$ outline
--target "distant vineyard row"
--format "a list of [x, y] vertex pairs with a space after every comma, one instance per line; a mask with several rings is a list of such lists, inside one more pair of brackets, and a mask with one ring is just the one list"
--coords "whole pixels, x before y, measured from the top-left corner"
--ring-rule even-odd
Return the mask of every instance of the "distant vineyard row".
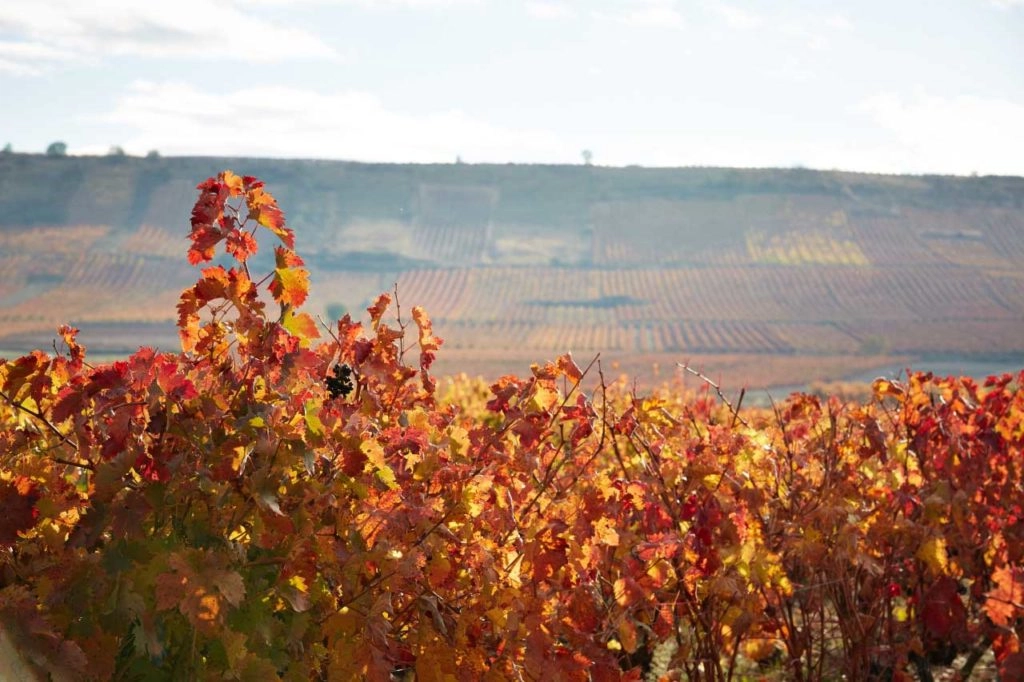
[[[1024, 277], [954, 272], [947, 268], [885, 269], [737, 267], [694, 270], [594, 270], [515, 268], [416, 270], [397, 277], [400, 300], [430, 308], [453, 349], [528, 348], [552, 352], [573, 351], [732, 353], [1024, 353]], [[156, 303], [172, 301], [180, 284], [181, 265], [161, 258], [95, 253], [64, 259], [13, 255], [0, 258], [0, 326], [5, 336], [49, 335], [60, 319], [74, 319], [78, 323], [170, 323], [170, 307]], [[314, 301], [325, 316], [332, 303], [358, 314], [363, 299], [390, 287], [385, 275], [352, 272], [323, 278], [323, 294]]]
[[[527, 263], [606, 267], [783, 265], [791, 267], [825, 265], [856, 267], [865, 265], [906, 267], [953, 265], [995, 270], [1014, 269], [1024, 256], [1024, 210], [984, 205], [937, 211], [898, 205], [876, 198], [870, 201], [840, 196], [804, 196], [754, 195], [715, 199], [670, 199], [596, 200], [568, 226], [515, 221], [503, 213], [494, 190], [486, 188], [420, 187], [408, 210], [386, 220], [362, 216], [351, 207], [308, 215], [295, 223], [316, 236], [316, 251], [336, 257], [374, 251], [447, 268], [499, 264]], [[172, 180], [149, 198], [129, 224], [107, 245], [142, 254], [174, 257], [181, 242], [178, 202], [192, 190], [187, 184]], [[93, 232], [83, 241], [82, 228], [71, 225], [62, 227], [0, 228], [0, 250], [5, 251], [46, 244], [65, 252], [89, 247], [98, 236]], [[77, 218], [96, 220], [102, 213], [87, 193], [72, 203]], [[58, 239], [46, 240], [47, 230], [69, 230]]]

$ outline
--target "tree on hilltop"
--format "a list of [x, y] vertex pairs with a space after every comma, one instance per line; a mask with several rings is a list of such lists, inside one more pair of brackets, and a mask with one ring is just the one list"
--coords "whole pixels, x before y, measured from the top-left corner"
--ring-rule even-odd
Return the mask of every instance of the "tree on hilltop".
[[65, 156], [67, 155], [67, 144], [62, 141], [57, 141], [52, 143], [46, 148], [46, 156], [56, 157]]

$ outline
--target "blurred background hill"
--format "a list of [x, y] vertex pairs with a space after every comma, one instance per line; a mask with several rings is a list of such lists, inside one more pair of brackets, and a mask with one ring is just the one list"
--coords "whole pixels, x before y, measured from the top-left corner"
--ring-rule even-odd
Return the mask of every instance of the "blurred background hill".
[[[328, 320], [349, 311], [357, 319], [376, 294], [397, 288], [403, 309], [424, 305], [445, 341], [438, 370], [497, 376], [571, 350], [581, 364], [600, 352], [604, 361], [649, 380], [684, 361], [731, 386], [779, 387], [867, 376], [903, 366], [972, 373], [1024, 366], [1024, 178], [875, 175], [806, 170], [660, 169], [629, 167], [445, 164], [422, 165], [227, 158], [68, 157], [8, 153], [0, 155], [0, 356], [51, 347], [58, 323], [78, 325], [89, 351], [117, 355], [147, 345], [176, 350], [175, 303], [196, 274], [184, 258], [196, 183], [226, 168], [263, 179], [285, 212], [313, 278], [307, 310]], [[257, 270], [271, 251], [264, 242]]]

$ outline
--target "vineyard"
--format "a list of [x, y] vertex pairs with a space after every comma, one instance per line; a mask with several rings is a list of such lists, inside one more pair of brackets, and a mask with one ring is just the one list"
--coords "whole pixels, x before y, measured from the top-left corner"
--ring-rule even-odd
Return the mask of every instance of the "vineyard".
[[[186, 254], [197, 279], [171, 303], [180, 349], [160, 352], [146, 346], [111, 364], [92, 361], [73, 326], [59, 327], [60, 345], [0, 362], [0, 627], [37, 679], [92, 680], [180, 679], [434, 681], [520, 680], [637, 681], [1024, 679], [1024, 467], [1024, 372], [975, 380], [914, 373], [901, 380], [877, 379], [859, 402], [796, 393], [764, 410], [735, 404], [699, 371], [685, 372], [692, 382], [643, 393], [599, 359], [580, 363], [567, 353], [494, 381], [434, 378], [433, 366], [446, 351], [425, 309], [380, 293], [363, 312], [320, 324], [307, 309], [311, 277], [281, 208], [259, 179], [225, 171], [199, 184]], [[652, 344], [775, 343], [762, 326], [732, 320], [721, 326], [635, 328]], [[85, 254], [66, 279], [83, 286], [142, 287], [139, 255], [91, 263]], [[602, 294], [598, 277], [563, 293], [566, 301]], [[582, 323], [562, 327], [555, 345], [588, 339]], [[535, 331], [512, 319], [501, 328], [515, 345]], [[442, 286], [452, 311], [475, 303], [456, 297], [458, 276]], [[909, 295], [924, 305], [929, 293], [912, 288]]]
[[[879, 372], [949, 358], [1002, 360], [1008, 368], [1024, 363], [1024, 280], [1017, 265], [1024, 256], [1024, 184], [1012, 178], [911, 178], [800, 171], [671, 170], [493, 166], [401, 166], [251, 160], [251, 165], [273, 180], [295, 223], [308, 238], [303, 246], [314, 286], [308, 308], [323, 319], [368, 307], [381, 290], [397, 294], [399, 303], [427, 308], [453, 356], [491, 379], [525, 369], [538, 353], [604, 354], [630, 364], [640, 379], [654, 380], [653, 362], [665, 367], [696, 358], [735, 387], [791, 386], [857, 374], [870, 357]], [[170, 305], [193, 275], [179, 257], [194, 178], [211, 174], [210, 159], [47, 159], [15, 154], [0, 158], [0, 356], [53, 345], [56, 325], [73, 322], [96, 352], [129, 354], [141, 344], [173, 349], [176, 320]], [[253, 264], [270, 268], [271, 259], [261, 252]], [[59, 195], [32, 200], [43, 186]], [[463, 366], [442, 360], [445, 371], [463, 372]], [[629, 359], [644, 357], [653, 365], [639, 368]], [[844, 373], [840, 357], [858, 365]], [[741, 363], [721, 359], [746, 355]]]

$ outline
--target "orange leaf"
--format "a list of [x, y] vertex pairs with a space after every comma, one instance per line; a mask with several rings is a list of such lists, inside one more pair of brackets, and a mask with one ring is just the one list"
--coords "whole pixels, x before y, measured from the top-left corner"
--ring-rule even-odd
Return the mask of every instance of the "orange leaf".
[[572, 357], [571, 353], [566, 353], [557, 358], [557, 367], [564, 373], [566, 377], [573, 381], [579, 381], [583, 375], [582, 371]]
[[199, 341], [199, 317], [198, 312], [200, 305], [194, 289], [187, 289], [182, 294], [177, 306], [178, 316], [178, 326], [183, 352], [189, 352], [195, 349]]
[[644, 595], [642, 588], [631, 578], [618, 578], [613, 585], [613, 595], [616, 601], [621, 607], [625, 608], [643, 599]]
[[319, 338], [320, 335], [316, 324], [312, 317], [306, 313], [296, 313], [292, 310], [288, 310], [281, 321], [282, 327], [294, 336], [299, 337], [302, 341], [304, 345], [308, 345], [308, 341], [312, 339]]
[[262, 183], [257, 182], [249, 185], [246, 195], [246, 202], [250, 209], [249, 217], [256, 219], [259, 224], [270, 230], [279, 237], [288, 249], [294, 249], [294, 232], [285, 226], [285, 218], [274, 197], [262, 188]]
[[990, 620], [995, 624], [1002, 627], [1006, 627], [1015, 621], [1019, 612], [1024, 611], [1024, 570], [1006, 566], [993, 571], [992, 577], [995, 587], [987, 593], [987, 599], [984, 605], [984, 609]]
[[625, 617], [619, 622], [618, 630], [619, 640], [625, 652], [631, 654], [637, 650], [639, 637], [636, 626], [631, 618]]
[[231, 196], [238, 196], [242, 194], [244, 185], [243, 178], [237, 175], [230, 170], [226, 170], [221, 173], [219, 177], [221, 181], [227, 188], [230, 192]]
[[309, 271], [297, 266], [304, 264], [302, 260], [293, 252], [278, 246], [275, 250], [277, 264], [269, 289], [275, 301], [283, 305], [289, 305], [293, 307], [301, 306], [307, 298], [309, 287]]
[[387, 309], [391, 302], [391, 296], [386, 293], [381, 293], [374, 303], [367, 310], [370, 315], [371, 322], [371, 326], [375, 331], [379, 325], [384, 313]]

